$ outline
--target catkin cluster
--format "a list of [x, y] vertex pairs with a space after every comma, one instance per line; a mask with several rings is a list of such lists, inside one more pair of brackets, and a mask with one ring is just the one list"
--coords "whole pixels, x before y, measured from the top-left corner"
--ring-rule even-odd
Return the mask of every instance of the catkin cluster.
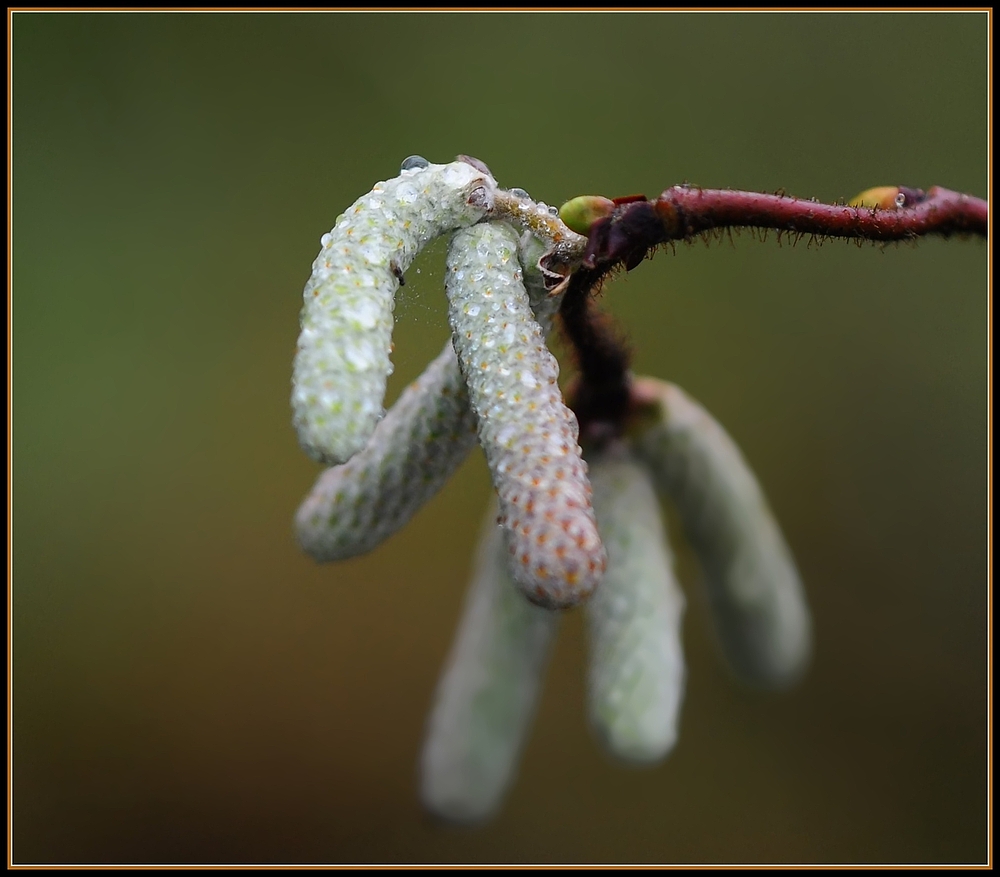
[[[421, 797], [430, 811], [449, 820], [478, 821], [495, 812], [516, 771], [539, 695], [560, 609], [586, 603], [589, 645], [588, 716], [596, 737], [612, 756], [635, 764], [662, 760], [677, 742], [686, 673], [681, 640], [685, 598], [676, 580], [659, 501], [672, 502], [699, 559], [723, 653], [737, 675], [755, 685], [782, 686], [798, 678], [810, 658], [810, 616], [792, 556], [752, 472], [722, 426], [677, 387], [648, 378], [631, 379], [628, 422], [582, 454], [578, 423], [558, 388], [558, 364], [545, 344], [566, 284], [552, 283], [579, 264], [585, 240], [565, 226], [555, 211], [517, 189], [502, 191], [484, 165], [470, 158], [439, 166], [415, 156], [404, 161], [400, 176], [378, 185], [344, 213], [324, 240], [306, 287], [291, 399], [300, 442], [310, 455], [328, 465], [296, 514], [296, 532], [304, 549], [318, 561], [341, 560], [370, 550], [403, 526], [454, 472], [477, 441], [483, 448], [495, 490], [458, 633], [436, 693], [421, 759]], [[382, 407], [390, 361], [393, 297], [416, 253], [434, 237], [451, 233], [445, 280], [452, 340], [386, 414]], [[583, 229], [587, 216], [565, 213]]]
[[[448, 166], [407, 161], [401, 174], [354, 203], [328, 235], [305, 290], [302, 325], [293, 378], [293, 409], [301, 443], [318, 460], [341, 463], [323, 473], [296, 515], [298, 541], [318, 561], [340, 560], [370, 550], [405, 524], [457, 468], [479, 435], [500, 501], [500, 517], [514, 579], [534, 603], [560, 609], [586, 600], [600, 580], [606, 560], [590, 501], [590, 487], [578, 444], [576, 418], [563, 402], [557, 383], [558, 365], [544, 342], [560, 300], [548, 293], [536, 264], [546, 247], [526, 222], [553, 221], [551, 212], [522, 195], [506, 196], [525, 215], [526, 229], [520, 236], [504, 221], [476, 223], [489, 211], [497, 185], [481, 166], [459, 161]], [[413, 256], [432, 238], [461, 226], [449, 248], [446, 284], [454, 340], [383, 418], [381, 408], [390, 361], [393, 295]]]
[[[780, 687], [802, 673], [809, 656], [810, 626], [804, 595], [787, 547], [754, 476], [721, 425], [677, 387], [647, 377], [635, 379], [635, 404], [640, 416], [631, 436], [587, 451], [594, 508], [608, 559], [603, 581], [586, 604], [588, 639], [588, 717], [597, 740], [615, 758], [633, 764], [654, 764], [666, 756], [677, 743], [686, 675], [681, 632], [686, 600], [674, 575], [673, 559], [660, 511], [660, 500], [672, 501], [699, 557], [719, 639], [732, 670], [751, 684]], [[421, 796], [428, 810], [448, 820], [479, 821], [495, 812], [512, 781], [535, 708], [547, 662], [556, 617], [516, 599], [517, 586], [501, 549], [501, 531], [492, 523], [496, 510], [491, 508], [454, 647], [436, 692], [421, 759]]]

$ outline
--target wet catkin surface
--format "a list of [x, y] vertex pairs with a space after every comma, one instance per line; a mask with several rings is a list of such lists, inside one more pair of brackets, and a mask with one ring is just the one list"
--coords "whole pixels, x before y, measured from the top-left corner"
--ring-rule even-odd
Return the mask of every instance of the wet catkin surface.
[[494, 188], [493, 179], [461, 161], [448, 164], [411, 167], [375, 187], [348, 207], [321, 241], [322, 247], [304, 290], [301, 325], [294, 366], [292, 404], [300, 444], [314, 459], [327, 464], [343, 463], [364, 448], [382, 415], [386, 381], [392, 370], [390, 359], [394, 298], [401, 279], [420, 250], [434, 238], [457, 227], [475, 222], [484, 212], [467, 204], [473, 188]]
[[590, 488], [577, 439], [578, 431], [575, 415], [564, 405], [557, 381], [559, 368], [531, 311], [517, 254], [517, 235], [504, 224], [492, 223], [457, 232], [449, 250], [446, 279], [454, 344], [469, 390], [470, 402], [478, 418], [479, 436], [499, 499], [500, 522], [504, 529], [514, 578], [530, 598], [542, 605], [564, 607], [578, 604], [593, 592], [607, 563], [590, 500]]

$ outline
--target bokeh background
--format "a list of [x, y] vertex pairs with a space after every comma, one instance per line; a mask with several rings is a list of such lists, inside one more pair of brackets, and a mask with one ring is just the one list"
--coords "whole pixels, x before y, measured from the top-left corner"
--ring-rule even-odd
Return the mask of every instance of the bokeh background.
[[[416, 796], [416, 763], [432, 692], [458, 617], [475, 539], [491, 488], [479, 451], [408, 527], [366, 558], [320, 568], [297, 550], [290, 519], [318, 471], [296, 445], [287, 400], [302, 288], [322, 236], [343, 209], [415, 152], [443, 162], [462, 152], [483, 158], [501, 181], [555, 205], [579, 193], [653, 194], [679, 181], [841, 199], [875, 184], [940, 185], [988, 197], [988, 20], [985, 14], [17, 14], [13, 15], [13, 854], [15, 862], [417, 862], [982, 862], [987, 854], [987, 245], [958, 239], [879, 249], [832, 242], [818, 248], [752, 239], [666, 252], [604, 288], [603, 302], [630, 331], [638, 371], [676, 380], [721, 419], [758, 473], [798, 558], [815, 616], [816, 654], [810, 673], [793, 692], [763, 695], [738, 688], [718, 658], [689, 551], [680, 546], [680, 572], [691, 589], [684, 637], [690, 672], [678, 747], [659, 768], [634, 771], [608, 761], [589, 734], [584, 717], [585, 638], [579, 612], [566, 618], [519, 777], [497, 819], [480, 829], [441, 828], [423, 815]], [[395, 395], [447, 339], [438, 244], [411, 271], [397, 310]]]

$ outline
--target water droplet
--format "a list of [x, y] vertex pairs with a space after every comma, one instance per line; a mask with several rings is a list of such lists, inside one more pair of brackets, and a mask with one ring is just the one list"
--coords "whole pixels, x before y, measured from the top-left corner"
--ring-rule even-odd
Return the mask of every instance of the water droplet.
[[486, 164], [480, 160], [474, 157], [462, 154], [456, 157], [456, 161], [465, 163], [470, 165], [482, 173], [492, 176], [492, 173]]
[[548, 211], [551, 215], [556, 216], [560, 215], [559, 214], [559, 210], [557, 207], [553, 206], [549, 206]]
[[400, 167], [401, 172], [403, 171], [427, 168], [431, 162], [419, 155], [410, 155], [403, 160]]
[[528, 192], [521, 188], [514, 187], [509, 190], [511, 195], [520, 199], [529, 199], [530, 201], [530, 196]]
[[404, 183], [399, 186], [396, 191], [396, 197], [401, 204], [412, 204], [417, 200], [420, 194], [418, 189], [410, 183]]

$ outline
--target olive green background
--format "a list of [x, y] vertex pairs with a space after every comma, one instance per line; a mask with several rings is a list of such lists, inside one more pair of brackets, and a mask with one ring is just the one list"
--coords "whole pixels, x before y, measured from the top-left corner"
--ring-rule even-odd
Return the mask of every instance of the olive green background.
[[[438, 827], [419, 809], [415, 766], [434, 685], [453, 633], [490, 484], [479, 451], [415, 520], [370, 556], [320, 568], [297, 549], [291, 517], [318, 471], [296, 445], [288, 401], [301, 291], [322, 236], [343, 209], [415, 152], [441, 163], [462, 152], [484, 159], [500, 181], [555, 205], [579, 193], [653, 194], [678, 181], [842, 199], [874, 184], [943, 185], [988, 197], [988, 20], [985, 14], [19, 14], [13, 16], [13, 806], [14, 862], [982, 862], [987, 856], [987, 245], [974, 239], [886, 247], [760, 243], [750, 236], [663, 253], [605, 287], [602, 301], [629, 330], [639, 372], [673, 379], [706, 405], [735, 437], [764, 484], [800, 565], [815, 618], [816, 654], [809, 675], [791, 692], [764, 695], [738, 688], [718, 659], [689, 551], [680, 547], [680, 571], [691, 589], [684, 631], [689, 676], [678, 747], [660, 767], [641, 771], [612, 764], [589, 735], [584, 714], [585, 639], [580, 612], [566, 618], [518, 779], [496, 820], [476, 830]], [[397, 310], [395, 395], [446, 340], [440, 243], [411, 270]]]

